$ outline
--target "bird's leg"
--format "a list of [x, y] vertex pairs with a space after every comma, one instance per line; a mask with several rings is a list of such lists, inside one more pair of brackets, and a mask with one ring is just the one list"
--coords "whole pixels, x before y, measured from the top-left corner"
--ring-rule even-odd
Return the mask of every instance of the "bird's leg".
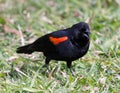
[[74, 75], [74, 73], [71, 66], [72, 61], [67, 61], [67, 66], [69, 69], [72, 75], [73, 77]]
[[51, 59], [47, 58], [45, 60], [45, 65], [48, 71], [50, 72], [49, 65], [50, 60]]
[[52, 72], [50, 71], [49, 66], [50, 59], [48, 58], [46, 58], [45, 61], [45, 65], [48, 71], [48, 74], [50, 81], [52, 77]]

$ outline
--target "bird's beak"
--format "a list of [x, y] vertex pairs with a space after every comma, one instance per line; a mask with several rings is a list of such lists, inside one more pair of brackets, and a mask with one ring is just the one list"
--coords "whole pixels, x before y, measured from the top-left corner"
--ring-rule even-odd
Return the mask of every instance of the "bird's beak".
[[88, 35], [91, 34], [90, 30], [88, 29], [84, 32], [87, 33]]

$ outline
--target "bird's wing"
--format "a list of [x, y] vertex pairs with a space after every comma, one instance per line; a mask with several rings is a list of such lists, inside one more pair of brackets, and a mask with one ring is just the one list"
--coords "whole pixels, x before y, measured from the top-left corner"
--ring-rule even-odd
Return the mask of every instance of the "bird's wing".
[[49, 37], [50, 42], [55, 46], [57, 52], [62, 56], [63, 55], [65, 57], [71, 57], [73, 54], [75, 50], [74, 51], [75, 48], [73, 44], [71, 43], [70, 38], [67, 34], [63, 32], [63, 34], [61, 31], [59, 35], [57, 32], [57, 36], [55, 32], [55, 34], [51, 34]]
[[36, 50], [36, 51], [47, 52], [51, 53], [58, 52], [60, 55], [69, 56], [73, 53], [72, 49], [73, 51], [73, 46], [69, 38], [69, 37], [65, 31], [59, 30], [61, 31], [57, 31], [46, 35], [41, 37], [38, 39], [33, 43], [34, 47]]

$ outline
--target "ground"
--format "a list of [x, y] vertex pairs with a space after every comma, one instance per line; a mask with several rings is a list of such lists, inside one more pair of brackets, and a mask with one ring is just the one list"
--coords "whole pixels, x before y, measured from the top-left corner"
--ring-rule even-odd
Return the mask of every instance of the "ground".
[[[120, 0], [0, 0], [0, 93], [119, 93], [120, 89], [120, 29]], [[53, 60], [50, 64], [50, 68], [52, 73], [48, 75], [46, 68], [43, 67], [45, 58], [42, 53], [34, 53], [31, 55], [21, 55], [16, 53], [16, 48], [24, 44], [27, 44], [34, 41], [39, 37], [43, 35], [54, 31], [72, 26], [72, 25], [81, 21], [87, 21], [85, 20], [92, 16], [90, 15], [94, 15], [90, 23], [91, 34], [90, 47], [88, 53], [84, 57], [73, 62], [72, 66], [75, 73], [75, 77], [72, 77], [70, 71], [66, 68], [66, 63], [61, 61], [57, 62]]]

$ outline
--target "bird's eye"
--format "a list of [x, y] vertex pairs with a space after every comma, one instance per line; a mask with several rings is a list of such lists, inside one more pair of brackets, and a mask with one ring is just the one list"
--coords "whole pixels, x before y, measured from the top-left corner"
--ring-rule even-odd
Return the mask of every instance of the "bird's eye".
[[81, 31], [85, 31], [87, 29], [83, 28], [82, 27]]

